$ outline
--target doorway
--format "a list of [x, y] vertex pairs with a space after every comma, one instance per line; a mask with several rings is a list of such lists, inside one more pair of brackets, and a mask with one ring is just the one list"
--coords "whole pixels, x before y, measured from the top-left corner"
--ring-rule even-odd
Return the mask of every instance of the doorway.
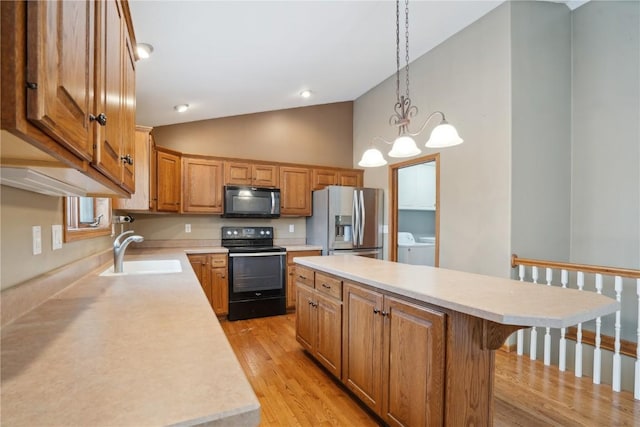
[[403, 263], [439, 266], [439, 153], [429, 155], [390, 165], [389, 173], [390, 205], [389, 256], [390, 260]]

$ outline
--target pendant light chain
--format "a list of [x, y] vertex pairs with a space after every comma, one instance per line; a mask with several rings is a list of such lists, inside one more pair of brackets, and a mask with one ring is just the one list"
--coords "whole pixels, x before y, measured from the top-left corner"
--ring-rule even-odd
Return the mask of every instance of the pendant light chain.
[[409, 5], [409, 0], [405, 0], [405, 43], [406, 41], [405, 50], [405, 54], [406, 66], [405, 70], [406, 76], [406, 98], [409, 98], [409, 8], [408, 3]]
[[396, 100], [399, 104], [400, 100], [400, 50], [399, 45], [400, 41], [399, 36], [399, 0], [396, 0]]

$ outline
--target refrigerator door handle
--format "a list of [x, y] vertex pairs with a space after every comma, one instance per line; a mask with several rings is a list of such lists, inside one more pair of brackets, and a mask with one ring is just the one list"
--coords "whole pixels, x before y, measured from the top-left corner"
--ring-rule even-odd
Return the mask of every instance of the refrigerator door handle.
[[352, 216], [353, 220], [352, 229], [352, 243], [355, 247], [358, 243], [359, 225], [359, 211], [357, 195], [357, 190], [353, 190], [353, 199]]
[[361, 213], [360, 222], [359, 241], [359, 245], [362, 246], [363, 244], [363, 239], [365, 228], [365, 223], [366, 215], [364, 199], [364, 191], [360, 189], [360, 205]]

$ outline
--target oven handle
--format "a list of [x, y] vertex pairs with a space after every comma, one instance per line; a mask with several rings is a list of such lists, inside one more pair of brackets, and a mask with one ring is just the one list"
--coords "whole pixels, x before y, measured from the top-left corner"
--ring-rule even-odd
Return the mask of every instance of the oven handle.
[[258, 253], [231, 253], [230, 252], [229, 257], [256, 257], [275, 256], [285, 256], [287, 252], [260, 252]]

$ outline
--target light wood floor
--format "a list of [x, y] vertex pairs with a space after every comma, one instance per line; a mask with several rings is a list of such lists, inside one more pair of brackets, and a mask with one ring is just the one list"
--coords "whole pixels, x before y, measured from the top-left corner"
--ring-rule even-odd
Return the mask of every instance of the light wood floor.
[[[307, 355], [295, 340], [295, 314], [230, 322], [223, 321], [222, 326], [262, 406], [262, 426], [378, 426], [378, 420], [352, 398], [346, 390]], [[640, 426], [640, 403], [636, 403], [630, 393], [613, 393], [608, 386], [594, 386], [588, 378], [576, 379], [572, 373], [560, 373], [555, 367], [546, 367], [540, 362], [532, 362], [525, 358], [498, 351], [496, 357], [494, 426]]]

